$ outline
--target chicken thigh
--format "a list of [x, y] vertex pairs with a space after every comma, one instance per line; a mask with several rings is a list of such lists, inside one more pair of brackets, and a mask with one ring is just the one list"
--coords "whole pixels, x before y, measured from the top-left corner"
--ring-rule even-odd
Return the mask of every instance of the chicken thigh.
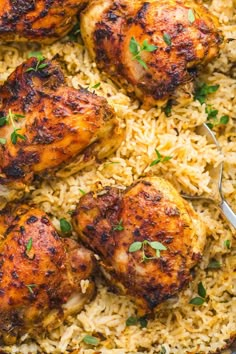
[[[32, 181], [35, 175], [46, 176], [63, 167], [65, 175], [69, 175], [92, 163], [105, 157], [112, 153], [120, 144], [123, 136], [120, 131], [118, 121], [115, 116], [114, 112], [105, 99], [83, 89], [79, 90], [66, 86], [65, 80], [60, 68], [55, 62], [43, 59], [38, 59], [34, 57], [26, 61], [15, 70], [0, 89], [0, 185], [7, 185], [12, 188], [19, 189], [25, 189]], [[57, 175], [64, 176], [62, 172]]]
[[183, 1], [179, 0], [136, 0], [132, 1], [124, 0], [113, 1], [109, 0], [93, 0], [81, 14], [81, 33], [85, 43], [92, 57], [96, 60], [98, 67], [123, 84], [128, 86], [128, 91], [134, 90], [136, 94], [147, 106], [164, 103], [177, 87], [190, 81], [195, 75], [197, 66], [204, 65], [217, 56], [222, 38], [221, 34], [218, 30], [218, 20], [202, 5], [192, 0]]
[[9, 41], [34, 41], [46, 43], [50, 43], [66, 35], [72, 28], [75, 22], [76, 15], [83, 6], [86, 1], [84, 0], [4, 0], [0, 0], [0, 40]]
[[100, 257], [100, 264], [109, 282], [118, 287], [122, 293], [131, 295], [139, 306], [142, 314], [150, 311], [163, 301], [174, 295], [184, 287], [191, 279], [190, 269], [200, 260], [205, 242], [205, 227], [193, 209], [178, 193], [170, 183], [163, 179], [156, 177], [150, 177], [138, 181], [125, 191], [110, 187], [99, 193], [89, 193], [81, 198], [73, 217], [73, 225], [81, 240]]
[[[0, 333], [0, 337], [8, 344], [14, 343], [18, 336], [26, 332], [37, 333], [37, 330], [48, 329], [58, 326], [68, 313], [81, 310], [84, 304], [92, 298], [94, 291], [94, 284], [91, 278], [95, 263], [92, 253], [79, 245], [75, 241], [65, 238], [60, 238], [46, 214], [33, 206], [22, 205], [15, 208], [11, 207], [0, 212]], [[81, 280], [87, 280], [88, 283], [86, 289], [82, 289]]]

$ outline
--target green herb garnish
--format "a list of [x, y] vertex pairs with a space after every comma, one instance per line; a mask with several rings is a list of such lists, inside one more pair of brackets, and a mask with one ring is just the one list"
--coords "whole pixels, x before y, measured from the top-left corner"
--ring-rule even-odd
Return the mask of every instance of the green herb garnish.
[[99, 343], [100, 342], [98, 338], [95, 337], [90, 335], [86, 335], [83, 339], [83, 342], [90, 345], [97, 346]]
[[100, 87], [101, 83], [99, 82], [97, 83], [90, 88], [92, 89], [96, 89]]
[[172, 100], [168, 100], [167, 104], [163, 107], [162, 106], [162, 111], [165, 113], [166, 117], [170, 117], [171, 115], [172, 107], [173, 103], [172, 105]]
[[151, 167], [159, 163], [163, 163], [168, 161], [172, 159], [174, 157], [170, 156], [165, 156], [164, 158], [156, 148], [155, 151], [157, 156], [157, 160], [156, 158], [155, 160], [151, 162], [150, 167]]
[[203, 285], [201, 281], [198, 285], [198, 293], [199, 297], [196, 297], [190, 300], [189, 304], [196, 305], [200, 306], [201, 305], [206, 301], [206, 290]]
[[199, 101], [201, 104], [205, 103], [206, 99], [208, 95], [214, 93], [219, 89], [220, 85], [207, 85], [206, 83], [202, 83], [197, 86], [194, 93], [194, 99]]
[[5, 145], [6, 143], [6, 139], [4, 138], [0, 138], [0, 143], [1, 145]]
[[158, 354], [166, 354], [167, 352], [164, 346], [161, 346], [161, 349]]
[[71, 225], [65, 218], [61, 218], [63, 219], [60, 219], [60, 228], [63, 233], [69, 233], [72, 229]]
[[[13, 131], [11, 134], [11, 142], [14, 144], [16, 144], [18, 139], [26, 140], [26, 136], [24, 135], [19, 134], [18, 131], [22, 129], [18, 128], [16, 128], [15, 123], [16, 121], [17, 123], [20, 118], [24, 118], [25, 116], [20, 114], [14, 113], [13, 114], [10, 108], [6, 116], [0, 118], [0, 126], [3, 126], [7, 124], [9, 125], [10, 123], [13, 127]], [[6, 143], [6, 139], [5, 138], [1, 138], [1, 143], [4, 144]]]
[[165, 32], [163, 35], [163, 39], [165, 43], [169, 46], [173, 45], [172, 44], [171, 38], [169, 34]]
[[221, 263], [219, 261], [215, 260], [211, 260], [208, 265], [207, 268], [210, 269], [220, 269], [221, 267]]
[[142, 44], [139, 44], [134, 37], [132, 37], [129, 44], [129, 50], [131, 54], [133, 54], [132, 60], [134, 60], [138, 61], [141, 66], [145, 69], [147, 69], [148, 68], [146, 63], [145, 62], [141, 57], [141, 53], [146, 51], [147, 52], [152, 52], [159, 48], [158, 47], [154, 45], [148, 43], [147, 39], [144, 40]]
[[231, 244], [230, 240], [225, 240], [224, 242], [224, 246], [228, 249], [232, 248], [231, 247]]
[[34, 284], [30, 284], [26, 285], [26, 286], [31, 294], [35, 293], [33, 292], [33, 288], [34, 288], [38, 285]]
[[79, 33], [80, 33], [80, 24], [78, 23], [77, 22], [69, 33], [68, 35], [71, 42], [72, 41], [76, 41]]
[[[147, 260], [153, 259], [160, 258], [160, 251], [168, 250], [167, 249], [162, 243], [155, 241], [152, 242], [147, 240], [146, 240], [145, 240], [141, 242], [139, 241], [133, 242], [129, 247], [129, 252], [131, 253], [136, 252], [140, 250], [142, 250], [142, 259], [141, 261], [143, 262]], [[146, 246], [149, 246], [156, 251], [156, 253], [155, 257], [150, 257], [146, 256]]]
[[24, 135], [19, 134], [18, 131], [22, 130], [20, 129], [18, 129], [14, 128], [14, 130], [11, 135], [11, 141], [14, 145], [16, 144], [18, 139], [21, 139], [25, 141], [26, 140], [26, 136]]
[[43, 69], [49, 65], [47, 63], [43, 63], [43, 62], [45, 59], [45, 57], [43, 56], [41, 52], [32, 52], [29, 54], [29, 58], [35, 57], [37, 60], [36, 66], [35, 67], [31, 67], [26, 70], [26, 72], [28, 72], [32, 71], [36, 72]]
[[29, 253], [32, 248], [33, 242], [32, 238], [30, 238], [27, 243], [26, 246], [26, 253]]
[[123, 231], [124, 230], [123, 221], [122, 219], [121, 219], [118, 224], [113, 227], [113, 231]]
[[86, 193], [85, 191], [79, 188], [79, 192], [83, 195], [87, 194]]
[[189, 8], [188, 15], [188, 19], [190, 23], [194, 23], [195, 21], [195, 17], [194, 10], [190, 9]]
[[147, 317], [138, 317], [130, 316], [126, 321], [126, 326], [134, 326], [139, 324], [141, 328], [146, 328], [148, 323], [147, 319], [145, 318]]

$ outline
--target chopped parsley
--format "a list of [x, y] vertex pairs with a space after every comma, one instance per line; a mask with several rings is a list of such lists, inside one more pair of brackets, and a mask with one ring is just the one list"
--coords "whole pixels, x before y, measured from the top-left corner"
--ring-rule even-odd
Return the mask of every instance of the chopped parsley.
[[194, 10], [190, 9], [189, 8], [188, 15], [188, 19], [191, 24], [195, 22], [195, 15]]
[[79, 188], [79, 192], [83, 195], [87, 194], [86, 193], [85, 191]]
[[27, 243], [26, 246], [26, 253], [29, 253], [30, 252], [32, 248], [33, 242], [32, 238], [30, 238]]
[[41, 52], [32, 52], [29, 54], [29, 58], [31, 58], [33, 57], [37, 59], [37, 62], [35, 67], [31, 67], [26, 70], [26, 72], [30, 72], [32, 71], [36, 72], [43, 69], [49, 65], [47, 63], [43, 63], [43, 62], [45, 59], [45, 58], [42, 54]]
[[[161, 243], [157, 241], [153, 241], [153, 242], [146, 240], [142, 241], [137, 241], [132, 243], [129, 247], [129, 252], [132, 253], [142, 250], [142, 260], [140, 261], [144, 262], [151, 259], [156, 259], [161, 257], [160, 252], [163, 251], [167, 250], [167, 248]], [[156, 252], [156, 253], [155, 257], [150, 257], [146, 256], [146, 246], [148, 246], [155, 250]]]
[[200, 83], [196, 88], [194, 94], [194, 99], [199, 101], [202, 104], [206, 102], [206, 99], [208, 95], [214, 93], [219, 89], [220, 85], [208, 85], [205, 83]]
[[72, 229], [71, 225], [65, 218], [61, 218], [63, 219], [60, 219], [60, 228], [63, 233], [69, 233]]
[[209, 263], [207, 267], [209, 269], [220, 269], [221, 267], [221, 263], [218, 261], [214, 259], [212, 259]]
[[38, 285], [34, 284], [30, 284], [26, 285], [26, 286], [31, 294], [34, 294], [33, 288], [34, 288]]
[[113, 231], [123, 231], [124, 230], [123, 221], [122, 219], [121, 219], [118, 224], [113, 227]]
[[165, 32], [163, 35], [163, 39], [165, 43], [169, 46], [173, 45], [172, 44], [172, 41], [170, 35], [169, 34]]
[[231, 247], [231, 244], [230, 240], [225, 240], [224, 242], [224, 246], [228, 249], [232, 248]]
[[155, 151], [157, 156], [157, 160], [156, 158], [155, 160], [151, 162], [150, 167], [151, 167], [159, 163], [163, 163], [168, 161], [172, 159], [174, 157], [170, 156], [165, 156], [164, 158], [156, 148]]
[[100, 342], [98, 338], [95, 337], [90, 335], [86, 335], [83, 339], [83, 342], [90, 345], [95, 346], [97, 346], [99, 343]]
[[77, 22], [69, 33], [68, 36], [71, 42], [72, 41], [76, 41], [79, 33], [80, 33], [80, 24], [78, 23]]
[[129, 50], [132, 55], [133, 53], [132, 60], [138, 61], [141, 66], [145, 69], [147, 69], [148, 68], [146, 63], [141, 57], [141, 53], [144, 52], [152, 52], [159, 48], [155, 45], [149, 44], [147, 39], [144, 40], [142, 44], [138, 43], [134, 37], [132, 37], [129, 44]]
[[189, 304], [200, 306], [206, 301], [206, 297], [207, 295], [206, 290], [202, 282], [201, 281], [198, 285], [198, 293], [199, 297], [196, 297], [190, 300]]
[[147, 321], [146, 317], [138, 317], [130, 316], [126, 321], [126, 326], [133, 326], [140, 325], [141, 328], [146, 328], [148, 323], [148, 319]]
[[99, 82], [97, 83], [90, 88], [92, 89], [96, 89], [100, 87], [101, 83]]
[[162, 111], [165, 113], [166, 117], [170, 117], [171, 115], [172, 108], [173, 104], [171, 99], [169, 100], [168, 101], [164, 107], [162, 107]]
[[[18, 133], [21, 129], [20, 128], [16, 128], [15, 123], [16, 121], [17, 123], [20, 118], [24, 118], [25, 116], [20, 114], [14, 113], [9, 109], [8, 113], [6, 116], [0, 117], [0, 126], [9, 125], [11, 124], [13, 128], [13, 132], [11, 134], [10, 139], [11, 137], [11, 141], [14, 145], [17, 143], [18, 139], [25, 140], [26, 140], [26, 136]], [[0, 143], [3, 144], [7, 143], [6, 142], [6, 139], [1, 137]]]

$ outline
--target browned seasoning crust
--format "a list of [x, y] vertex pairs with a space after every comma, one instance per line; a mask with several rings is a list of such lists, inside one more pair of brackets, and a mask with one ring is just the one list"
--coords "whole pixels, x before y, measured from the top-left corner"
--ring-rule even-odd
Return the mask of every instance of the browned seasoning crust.
[[[44, 326], [44, 320], [51, 310], [57, 309], [59, 318], [63, 319], [63, 312], [62, 305], [66, 303], [73, 294], [80, 294], [81, 298], [80, 306], [90, 299], [94, 291], [94, 285], [92, 280], [85, 294], [81, 293], [80, 280], [90, 278], [94, 268], [94, 259], [92, 253], [79, 245], [73, 240], [66, 238], [60, 238], [46, 214], [37, 208], [24, 205], [16, 208], [11, 207], [0, 212], [0, 232], [1, 238], [0, 247], [0, 336], [7, 342], [11, 341], [19, 335], [27, 331], [32, 333], [35, 328]], [[56, 325], [49, 321], [50, 326]]]
[[9, 77], [4, 85], [0, 87], [0, 119], [10, 113], [24, 115], [14, 123], [20, 134], [25, 137], [25, 140], [18, 138], [16, 144], [13, 144], [11, 136], [14, 129], [11, 122], [0, 127], [0, 137], [6, 139], [6, 144], [0, 144], [0, 184], [6, 184], [15, 188], [23, 188], [31, 182], [35, 175], [45, 175], [72, 161], [77, 155], [82, 153], [84, 157], [78, 164], [82, 166], [90, 159], [103, 158], [113, 152], [121, 142], [123, 136], [120, 134], [119, 125], [113, 110], [105, 99], [83, 89], [79, 90], [66, 86], [63, 74], [59, 66], [55, 61], [43, 60], [42, 64], [47, 66], [42, 69], [26, 72], [31, 68], [36, 68], [39, 59], [30, 58], [16, 69]]
[[[191, 80], [196, 75], [196, 67], [207, 63], [217, 56], [222, 39], [222, 35], [218, 29], [218, 20], [202, 5], [193, 1], [171, 0], [148, 1], [140, 0], [129, 1], [125, 0], [100, 0], [91, 2], [81, 15], [81, 34], [92, 56], [96, 61], [99, 68], [105, 71], [116, 80], [118, 79], [121, 83], [131, 85], [138, 97], [142, 99], [147, 105], [165, 101], [175, 90], [179, 86]], [[147, 69], [143, 68], [137, 60], [132, 60], [133, 55], [129, 49], [130, 41], [133, 36], [140, 45], [145, 41], [159, 48], [151, 52], [143, 51], [141, 55], [142, 60], [146, 63]], [[194, 14], [194, 21], [190, 23], [189, 16], [189, 11]], [[171, 44], [164, 40], [165, 33], [169, 36]]]
[[26, 41], [30, 40], [39, 42], [50, 43], [66, 35], [70, 31], [74, 24], [76, 15], [81, 9], [87, 1], [83, 0], [4, 0], [0, 0], [0, 40], [9, 41], [15, 40]]
[[[204, 226], [190, 205], [184, 201], [170, 183], [157, 177], [143, 179], [135, 183], [124, 192], [110, 187], [98, 194], [90, 193], [81, 198], [73, 217], [74, 228], [85, 245], [91, 249], [101, 257], [100, 263], [108, 277], [109, 281], [121, 287], [123, 292], [132, 296], [145, 312], [149, 311], [161, 302], [171, 297], [184, 287], [191, 280], [190, 269], [200, 260], [205, 241], [205, 230]], [[146, 240], [157, 241], [163, 244], [168, 250], [161, 251], [161, 257], [142, 262], [142, 250], [130, 253], [129, 248], [132, 243]], [[144, 253], [149, 257], [155, 257], [155, 251], [147, 245]], [[120, 222], [123, 229], [119, 230], [113, 230]]]

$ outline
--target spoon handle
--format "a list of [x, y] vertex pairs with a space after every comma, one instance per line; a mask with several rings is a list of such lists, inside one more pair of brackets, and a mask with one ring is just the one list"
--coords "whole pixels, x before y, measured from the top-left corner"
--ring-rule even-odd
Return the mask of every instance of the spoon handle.
[[227, 202], [223, 199], [219, 206], [223, 214], [233, 227], [236, 229], [236, 215], [232, 209]]

